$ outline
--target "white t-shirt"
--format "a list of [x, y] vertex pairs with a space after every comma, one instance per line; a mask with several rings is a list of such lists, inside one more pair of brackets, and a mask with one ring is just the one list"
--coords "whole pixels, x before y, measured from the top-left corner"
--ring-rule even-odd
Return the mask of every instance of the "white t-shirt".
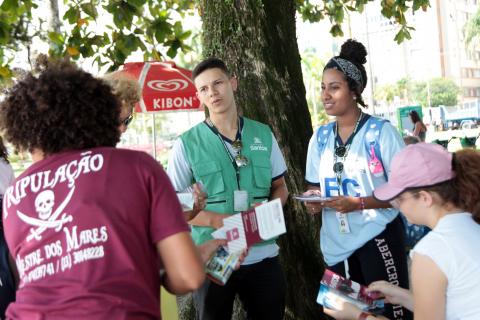
[[11, 165], [1, 158], [0, 159], [0, 195], [4, 194], [7, 188], [14, 179], [14, 173], [12, 168]]
[[[172, 148], [167, 166], [167, 173], [174, 187], [177, 192], [183, 192], [190, 189], [193, 178], [193, 174], [190, 165], [186, 159], [184, 146], [182, 141], [179, 137], [175, 142]], [[248, 254], [243, 263], [243, 265], [247, 265], [259, 262], [267, 258], [274, 257], [278, 255], [279, 248], [277, 244], [270, 244], [266, 245], [251, 247]], [[278, 143], [272, 133], [272, 147], [270, 159], [272, 171], [272, 180], [275, 180], [285, 175], [287, 169], [285, 161], [279, 147]], [[235, 155], [236, 154], [229, 139], [223, 138], [231, 154]]]
[[417, 243], [411, 253], [412, 258], [416, 253], [430, 257], [445, 275], [448, 281], [446, 293], [446, 320], [480, 320], [480, 225], [473, 220], [470, 213], [459, 213], [457, 214], [449, 214], [440, 219], [435, 228]]
[[[398, 215], [398, 211], [394, 209], [370, 209], [361, 211], [349, 212], [347, 216], [350, 233], [341, 233], [339, 219], [338, 221], [335, 209], [325, 208], [322, 213], [322, 225], [320, 235], [320, 245], [326, 264], [332, 266], [348, 258], [354, 251], [379, 234], [384, 230], [386, 225]], [[341, 195], [346, 195], [356, 197], [364, 197], [371, 196], [374, 189], [386, 182], [383, 171], [374, 175], [369, 168], [369, 158], [364, 142], [367, 127], [374, 124], [370, 124], [371, 116], [361, 122], [362, 126], [354, 136], [347, 155], [343, 162], [344, 168], [341, 181], [342, 187]], [[318, 130], [324, 130], [321, 127], [314, 132], [309, 144], [306, 168], [306, 181], [312, 184], [319, 185], [323, 196], [330, 197], [339, 195], [339, 189], [333, 169], [334, 161], [335, 139], [334, 129], [328, 135], [325, 147], [322, 154], [320, 148], [318, 138]], [[403, 140], [397, 130], [387, 121], [380, 130], [374, 132], [380, 137], [378, 138], [383, 166], [388, 176], [393, 156], [405, 146]]]

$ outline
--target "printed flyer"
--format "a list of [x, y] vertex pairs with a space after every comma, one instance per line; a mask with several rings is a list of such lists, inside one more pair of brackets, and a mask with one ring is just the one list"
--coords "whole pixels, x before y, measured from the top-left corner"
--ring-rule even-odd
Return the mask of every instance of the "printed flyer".
[[233, 271], [243, 250], [259, 242], [272, 239], [282, 234], [286, 233], [286, 228], [284, 218], [282, 205], [280, 199], [275, 200], [265, 203], [246, 211], [231, 216], [223, 220], [224, 226], [211, 234], [215, 239], [227, 239], [228, 243], [227, 248], [220, 248], [212, 258], [207, 263], [207, 275], [214, 281], [220, 284], [225, 284]]
[[345, 278], [327, 269], [322, 277], [320, 289], [317, 298], [317, 303], [331, 309], [337, 309], [338, 301], [345, 301], [351, 303], [364, 311], [377, 309], [381, 309], [384, 307], [384, 303], [383, 299], [378, 292], [367, 292], [365, 287], [356, 282]]

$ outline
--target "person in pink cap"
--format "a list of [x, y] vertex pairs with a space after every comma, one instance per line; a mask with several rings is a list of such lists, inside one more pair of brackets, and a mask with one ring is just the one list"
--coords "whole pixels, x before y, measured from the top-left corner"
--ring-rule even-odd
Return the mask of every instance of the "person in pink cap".
[[[374, 197], [381, 201], [389, 201], [391, 205], [401, 210], [411, 223], [429, 226], [433, 230], [417, 243], [412, 252], [412, 292], [392, 285], [383, 281], [373, 282], [368, 289], [382, 292], [390, 303], [400, 304], [413, 311], [416, 319], [463, 319], [479, 319], [480, 307], [478, 300], [480, 296], [480, 250], [478, 246], [480, 242], [480, 195], [477, 184], [480, 180], [480, 153], [472, 150], [464, 150], [451, 154], [437, 144], [418, 143], [405, 148], [394, 157], [389, 182], [374, 191]], [[341, 310], [326, 310], [328, 314], [338, 319], [375, 319], [379, 317], [363, 312], [349, 303], [344, 303]]]

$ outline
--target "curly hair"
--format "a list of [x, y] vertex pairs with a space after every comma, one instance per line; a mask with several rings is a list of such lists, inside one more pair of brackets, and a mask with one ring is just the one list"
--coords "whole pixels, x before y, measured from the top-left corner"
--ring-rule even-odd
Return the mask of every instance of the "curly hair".
[[2, 158], [5, 162], [9, 163], [8, 156], [8, 151], [4, 143], [3, 144], [3, 139], [0, 135], [0, 158]]
[[[356, 102], [365, 108], [369, 106], [363, 101], [362, 94], [366, 86], [368, 79], [366, 71], [364, 65], [367, 61], [366, 57], [367, 53], [365, 46], [360, 42], [353, 39], [348, 39], [342, 44], [340, 54], [334, 58], [341, 58], [349, 61], [360, 71], [362, 79], [363, 86], [359, 86], [359, 84], [353, 79], [349, 77], [345, 76], [345, 79], [347, 82], [350, 90], [354, 92], [356, 96]], [[332, 59], [325, 65], [324, 71], [333, 67], [335, 65], [331, 64]]]
[[136, 103], [141, 99], [141, 89], [139, 84], [137, 80], [130, 75], [124, 72], [120, 71], [105, 74], [102, 78], [112, 89], [113, 92], [121, 102], [126, 104], [128, 106], [133, 108]]
[[78, 68], [68, 61], [49, 61], [38, 67], [39, 74], [28, 73], [25, 78], [6, 91], [5, 98], [0, 105], [0, 129], [4, 131], [6, 140], [13, 144], [17, 151], [31, 151], [39, 149], [46, 155], [69, 150], [74, 150], [104, 146], [115, 146], [119, 139], [120, 133], [118, 129], [120, 122], [120, 103], [112, 93], [110, 86], [86, 72]]

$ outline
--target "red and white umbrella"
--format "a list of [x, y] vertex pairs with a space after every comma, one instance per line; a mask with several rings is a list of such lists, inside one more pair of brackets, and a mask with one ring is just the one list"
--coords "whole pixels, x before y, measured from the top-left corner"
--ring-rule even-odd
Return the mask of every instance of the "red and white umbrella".
[[123, 68], [124, 71], [134, 76], [138, 81], [142, 89], [142, 98], [135, 108], [136, 112], [150, 113], [172, 111], [197, 111], [201, 110], [201, 104], [196, 95], [196, 89], [191, 78], [192, 73], [188, 70], [177, 66], [172, 62], [137, 62], [133, 63], [126, 63]]

